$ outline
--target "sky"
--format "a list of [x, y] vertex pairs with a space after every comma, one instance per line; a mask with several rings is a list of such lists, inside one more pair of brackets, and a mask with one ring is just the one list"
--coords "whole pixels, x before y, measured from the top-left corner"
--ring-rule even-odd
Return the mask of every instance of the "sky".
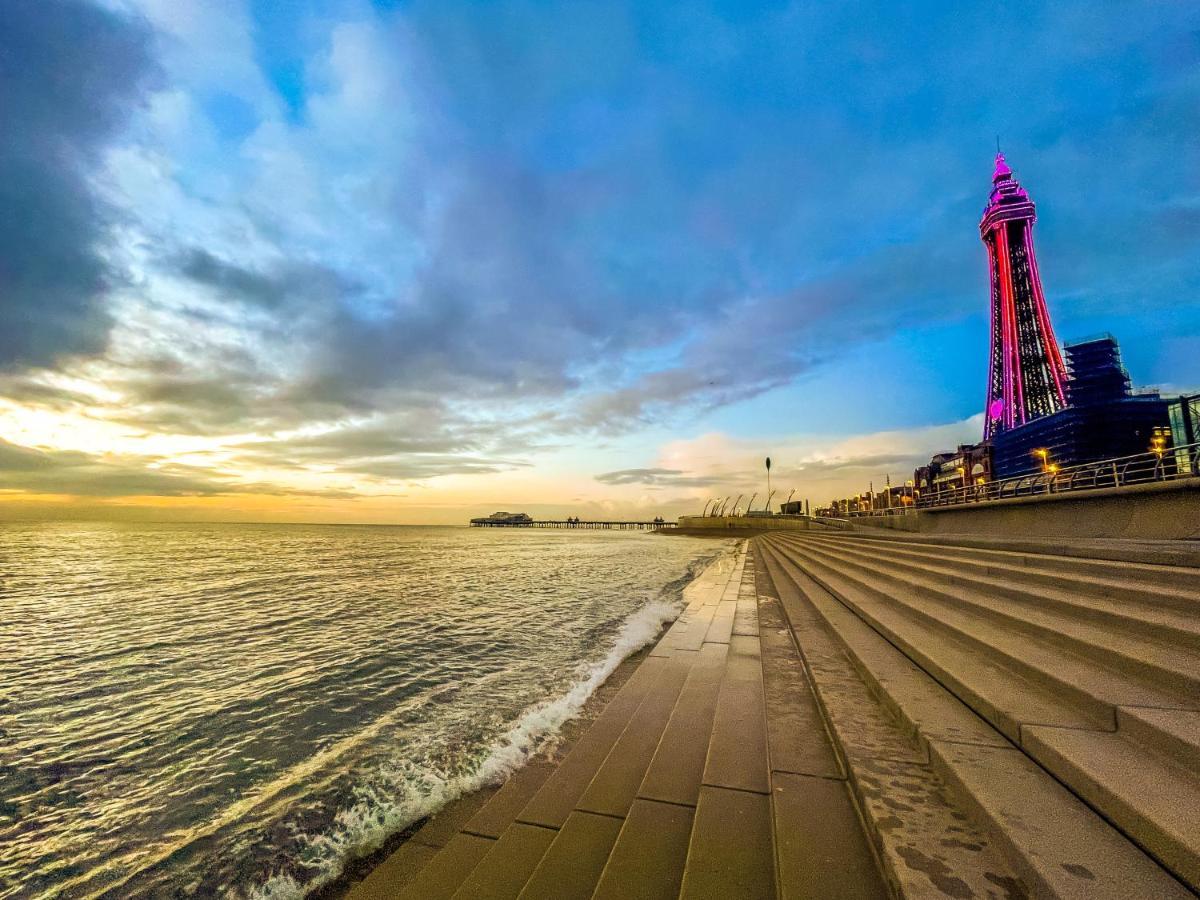
[[1190, 2], [931, 3], [479, 2], [460, 0], [0, 0], [0, 518], [95, 518], [455, 524], [503, 508], [545, 517], [644, 518], [698, 512], [711, 497], [766, 492], [764, 457], [772, 456], [772, 488], [817, 502], [906, 477], [931, 455], [980, 438], [987, 360], [987, 270], [978, 230], [997, 143], [1039, 208], [1034, 238], [1051, 314], [1061, 342], [1112, 331], [1136, 383], [1176, 391], [1200, 387], [1200, 5]]

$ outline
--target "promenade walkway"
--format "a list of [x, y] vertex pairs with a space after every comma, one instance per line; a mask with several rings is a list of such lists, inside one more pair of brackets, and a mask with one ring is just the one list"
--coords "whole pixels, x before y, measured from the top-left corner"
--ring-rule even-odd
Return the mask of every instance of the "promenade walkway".
[[838, 534], [797, 532], [756, 536], [731, 566], [710, 568], [685, 591], [686, 609], [557, 767], [534, 765], [516, 774], [467, 821], [435, 841], [407, 843], [352, 892], [352, 898], [835, 898], [932, 897], [1195, 898], [1200, 868], [1200, 569]]

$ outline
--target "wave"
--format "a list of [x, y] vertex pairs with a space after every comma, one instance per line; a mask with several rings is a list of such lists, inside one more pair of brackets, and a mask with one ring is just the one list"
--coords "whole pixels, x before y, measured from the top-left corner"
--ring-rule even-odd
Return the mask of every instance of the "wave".
[[735, 548], [725, 547], [691, 562], [683, 576], [662, 587], [659, 595], [626, 617], [604, 658], [584, 667], [576, 681], [564, 693], [528, 708], [487, 751], [479, 766], [467, 775], [447, 778], [406, 761], [380, 773], [376, 782], [358, 787], [354, 804], [336, 813], [334, 829], [318, 835], [298, 835], [300, 864], [312, 875], [302, 879], [289, 872], [279, 872], [244, 895], [249, 900], [296, 900], [338, 879], [348, 861], [375, 851], [391, 836], [467, 794], [506, 779], [537, 753], [554, 748], [564, 725], [578, 715], [594, 693], [626, 658], [649, 644], [681, 612], [683, 589], [709, 566], [733, 559]]

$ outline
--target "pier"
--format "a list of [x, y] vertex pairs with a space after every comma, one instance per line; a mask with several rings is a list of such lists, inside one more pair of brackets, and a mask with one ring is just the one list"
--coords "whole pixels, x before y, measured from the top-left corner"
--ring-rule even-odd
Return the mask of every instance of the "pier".
[[686, 898], [746, 898], [1028, 897], [1193, 900], [1200, 878], [1200, 549], [1183, 541], [1038, 541], [817, 530], [767, 532], [741, 542], [738, 556], [705, 570], [684, 592], [684, 610], [556, 766], [539, 761], [519, 771], [478, 805], [451, 807], [434, 817], [349, 893], [352, 900], [457, 898]]
[[471, 520], [470, 527], [499, 528], [545, 528], [599, 530], [648, 530], [669, 529], [677, 527], [677, 523], [663, 520], [636, 521], [582, 520], [534, 520], [522, 522], [491, 522], [476, 520]]

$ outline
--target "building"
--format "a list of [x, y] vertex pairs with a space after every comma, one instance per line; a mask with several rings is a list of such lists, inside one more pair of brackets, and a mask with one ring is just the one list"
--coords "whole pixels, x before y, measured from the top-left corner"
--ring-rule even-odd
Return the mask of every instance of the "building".
[[996, 435], [994, 463], [996, 478], [1005, 478], [1036, 471], [1053, 466], [1060, 468], [1083, 463], [1150, 452], [1155, 434], [1169, 426], [1168, 402], [1155, 392], [1132, 393], [1129, 376], [1122, 363], [1118, 344], [1111, 335], [1104, 335], [1065, 347], [1069, 374], [1068, 396], [1071, 403], [1067, 408]]
[[1200, 443], [1200, 394], [1187, 396], [1181, 396], [1169, 403], [1168, 412], [1172, 447], [1176, 448], [1175, 453], [1176, 465], [1181, 473], [1192, 474], [1199, 474], [1195, 449], [1188, 450], [1183, 448]]
[[991, 344], [984, 432], [984, 440], [1065, 408], [1067, 374], [1053, 331], [1043, 293], [1032, 238], [1035, 208], [1026, 191], [1016, 181], [1002, 154], [996, 155], [992, 190], [980, 224], [980, 233], [988, 253], [990, 278]]
[[974, 484], [980, 484], [993, 479], [993, 448], [991, 442], [985, 441], [977, 444], [959, 445], [955, 451], [936, 454], [928, 465], [920, 467], [914, 471], [913, 483], [918, 500], [940, 493]]

